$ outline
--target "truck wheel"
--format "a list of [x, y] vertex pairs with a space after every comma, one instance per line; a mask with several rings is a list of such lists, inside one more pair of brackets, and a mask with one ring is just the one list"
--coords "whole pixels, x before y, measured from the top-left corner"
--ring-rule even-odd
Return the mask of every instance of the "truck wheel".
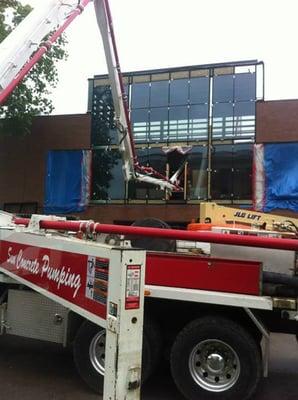
[[[80, 375], [87, 385], [96, 392], [102, 394], [103, 394], [105, 362], [105, 342], [106, 334], [105, 330], [94, 324], [89, 321], [85, 321], [79, 329], [75, 338], [73, 351], [75, 364]], [[142, 380], [143, 384], [147, 380], [154, 370], [159, 359], [161, 344], [159, 327], [152, 321], [147, 318], [144, 324], [142, 364]]]
[[247, 400], [253, 395], [257, 387], [261, 374], [261, 359], [259, 347], [251, 335], [235, 322], [221, 317], [203, 317], [188, 324], [178, 335], [173, 345], [171, 353], [171, 370], [174, 381], [181, 393], [189, 400], [196, 400], [200, 399], [209, 400]]

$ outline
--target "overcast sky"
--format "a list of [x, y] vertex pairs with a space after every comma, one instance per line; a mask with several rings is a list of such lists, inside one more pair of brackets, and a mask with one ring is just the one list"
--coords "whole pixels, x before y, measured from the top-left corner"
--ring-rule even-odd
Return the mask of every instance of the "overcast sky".
[[[279, 99], [298, 98], [298, 60], [297, 31], [298, 1], [294, 0], [154, 0], [110, 0], [113, 16], [122, 71], [128, 71], [220, 62], [256, 59], [265, 61], [265, 99]], [[88, 78], [107, 72], [101, 39], [96, 23], [92, 4], [90, 4], [82, 15], [67, 29], [69, 59], [58, 64], [60, 82], [53, 94], [55, 109], [54, 114], [73, 113], [85, 113], [87, 109]], [[22, 3], [37, 4], [44, 0], [22, 0]]]

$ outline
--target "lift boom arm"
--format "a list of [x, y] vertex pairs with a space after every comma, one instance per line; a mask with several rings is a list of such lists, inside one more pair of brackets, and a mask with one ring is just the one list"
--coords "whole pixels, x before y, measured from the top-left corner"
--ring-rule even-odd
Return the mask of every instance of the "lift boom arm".
[[[19, 83], [59, 37], [76, 17], [81, 14], [85, 8], [92, 0], [47, 0], [32, 11], [0, 45], [0, 106], [4, 102]], [[125, 181], [134, 180], [141, 181], [156, 185], [169, 191], [180, 190], [177, 180], [177, 173], [170, 180], [150, 167], [141, 166], [138, 161], [135, 148], [127, 103], [116, 44], [111, 13], [108, 0], [94, 0], [95, 11], [103, 42], [110, 81], [115, 112], [115, 118], [118, 134], [119, 150], [122, 156]]]
[[219, 224], [227, 224], [233, 226], [233, 224], [239, 224], [246, 225], [249, 227], [253, 227], [275, 231], [298, 233], [298, 219], [290, 217], [259, 212], [256, 211], [222, 206], [211, 202], [200, 204], [200, 220], [202, 223], [209, 222], [214, 225]]

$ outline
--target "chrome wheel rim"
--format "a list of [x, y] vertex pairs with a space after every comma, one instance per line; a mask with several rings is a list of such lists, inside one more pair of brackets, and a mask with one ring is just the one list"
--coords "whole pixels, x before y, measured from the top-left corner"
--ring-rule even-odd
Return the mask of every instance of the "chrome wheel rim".
[[196, 345], [191, 352], [189, 359], [189, 367], [191, 375], [194, 380], [199, 386], [208, 391], [215, 392], [221, 392], [229, 390], [238, 380], [240, 373], [240, 363], [239, 358], [235, 351], [226, 343], [220, 340], [214, 339], [205, 340]]
[[105, 351], [106, 335], [105, 330], [102, 330], [96, 334], [93, 338], [90, 344], [89, 350], [89, 354], [91, 363], [94, 368], [99, 374], [104, 375], [105, 367]]

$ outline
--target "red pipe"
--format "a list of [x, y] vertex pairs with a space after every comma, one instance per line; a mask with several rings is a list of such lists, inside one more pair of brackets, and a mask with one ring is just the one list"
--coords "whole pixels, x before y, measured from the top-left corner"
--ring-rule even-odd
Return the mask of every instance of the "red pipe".
[[29, 225], [30, 219], [26, 218], [22, 218], [16, 217], [13, 220], [13, 222], [17, 225], [23, 225], [27, 227]]
[[[277, 249], [298, 251], [298, 240], [293, 239], [273, 238], [269, 238], [254, 236], [243, 236], [231, 234], [223, 234], [211, 232], [196, 232], [180, 230], [142, 227], [105, 224], [96, 223], [92, 221], [45, 221], [40, 221], [40, 228], [53, 230], [82, 232], [97, 233], [109, 233], [136, 236], [162, 238], [167, 239], [184, 240], [232, 245], [241, 246], [249, 246], [253, 247]], [[17, 224], [28, 225], [30, 219], [16, 218], [14, 222]]]
[[15, 78], [10, 83], [0, 94], [0, 105], [3, 104], [16, 87], [24, 78], [42, 57], [51, 47], [57, 40], [66, 29], [76, 17], [80, 15], [91, 0], [81, 0], [80, 4], [76, 8], [68, 17], [62, 26], [55, 32], [53, 34], [47, 41], [47, 42], [42, 44], [41, 46], [25, 65], [23, 67]]

